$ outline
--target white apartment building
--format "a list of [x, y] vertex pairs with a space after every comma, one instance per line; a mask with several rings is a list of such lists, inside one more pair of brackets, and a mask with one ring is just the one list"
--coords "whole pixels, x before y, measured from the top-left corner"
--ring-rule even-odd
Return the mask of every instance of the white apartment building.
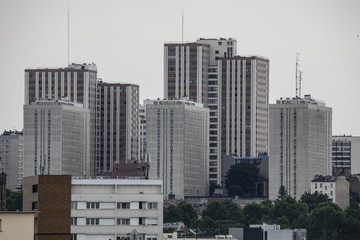
[[346, 180], [344, 176], [326, 176], [318, 175], [320, 176], [315, 176], [315, 177], [311, 182], [311, 192], [312, 194], [316, 192], [320, 193], [321, 194], [325, 194], [331, 199], [333, 203], [337, 204], [340, 208], [344, 209], [350, 206], [350, 198], [349, 191], [350, 185], [348, 181]]
[[23, 183], [24, 165], [23, 132], [11, 131], [4, 131], [0, 136], [0, 173], [4, 172], [6, 175], [6, 188], [12, 191], [19, 191], [21, 188]]
[[90, 109], [83, 108], [83, 104], [57, 100], [40, 100], [24, 106], [24, 176], [34, 176], [43, 174], [89, 176], [91, 171], [92, 166], [90, 160]]
[[328, 107], [324, 103], [311, 99], [311, 95], [306, 95], [305, 98], [282, 99], [277, 100], [276, 104], [270, 104], [269, 150], [269, 199], [273, 200], [276, 199], [280, 186], [285, 186], [287, 193], [299, 199], [305, 191], [310, 192], [310, 184], [315, 175], [331, 175], [331, 152], [332, 130], [332, 109]]
[[164, 43], [164, 98], [169, 99], [180, 99], [185, 96], [193, 101], [201, 103], [210, 109], [209, 136], [209, 180], [211, 184], [221, 184], [222, 156], [231, 154], [241, 157], [257, 157], [259, 153], [268, 152], [268, 116], [269, 94], [269, 59], [253, 56], [237, 56], [237, 41], [232, 38], [209, 39], [201, 38], [195, 42], [183, 43]]
[[155, 180], [129, 180], [107, 179], [72, 179], [71, 184], [71, 239], [82, 240], [118, 240], [130, 238], [135, 240], [158, 240], [162, 239], [163, 223], [163, 203], [162, 182]]
[[209, 114], [209, 110], [201, 104], [186, 100], [157, 100], [152, 104], [148, 104], [146, 109], [147, 113], [147, 152], [151, 160], [149, 174], [149, 179], [163, 180], [163, 190], [165, 198], [171, 198], [182, 199], [186, 196], [204, 196], [208, 194], [208, 144]]

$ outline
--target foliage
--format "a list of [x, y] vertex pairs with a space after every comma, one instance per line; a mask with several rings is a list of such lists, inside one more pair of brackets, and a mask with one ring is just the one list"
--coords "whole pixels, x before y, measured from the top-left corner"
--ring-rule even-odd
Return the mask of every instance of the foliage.
[[309, 239], [318, 239], [322, 240], [331, 239], [340, 239], [340, 232], [341, 228], [344, 224], [344, 215], [342, 211], [336, 204], [330, 203], [322, 203], [311, 213], [309, 220], [308, 231], [308, 235]]
[[[276, 203], [273, 209], [273, 216], [276, 222], [281, 225], [282, 228], [288, 227], [293, 228], [296, 226], [300, 227], [298, 226], [306, 223], [299, 223], [297, 218], [301, 217], [302, 219], [306, 219], [306, 217], [308, 209], [307, 205], [305, 203], [296, 201], [296, 199], [288, 195], [283, 199]], [[285, 218], [289, 221], [288, 222], [284, 221], [286, 219], [281, 217], [287, 217]]]
[[306, 192], [301, 196], [300, 201], [306, 204], [307, 204], [309, 213], [310, 213], [315, 209], [322, 203], [327, 202], [331, 202], [331, 199], [325, 194], [321, 194], [316, 191], [316, 192], [312, 194]]
[[207, 207], [204, 211], [202, 216], [207, 216], [215, 221], [220, 220], [226, 220], [241, 221], [243, 220], [243, 216], [242, 209], [235, 203], [234, 203], [230, 200], [224, 200], [222, 201], [216, 201], [209, 203]]
[[185, 225], [185, 226], [189, 227], [192, 220], [197, 218], [197, 214], [192, 204], [188, 203], [183, 201], [176, 206], [176, 208], [179, 214], [180, 219]]
[[341, 238], [344, 239], [355, 239], [359, 238], [360, 234], [360, 210], [359, 205], [352, 205], [351, 207], [347, 208], [344, 212], [345, 220], [344, 218], [344, 223], [341, 229]]
[[179, 204], [175, 206], [173, 205], [164, 210], [164, 221], [165, 223], [170, 222], [175, 222], [182, 221], [188, 228], [190, 225], [191, 221], [197, 217], [197, 214], [193, 206], [189, 203], [183, 201], [179, 203]]
[[6, 207], [8, 211], [22, 211], [23, 193], [21, 192], [11, 192], [6, 199]]
[[176, 230], [174, 228], [170, 227], [168, 228], [163, 228], [163, 233], [172, 233]]
[[259, 169], [253, 164], [247, 164], [242, 163], [238, 164], [232, 165], [225, 178], [225, 185], [228, 192], [229, 196], [256, 196], [256, 184], [259, 179]]
[[166, 209], [164, 207], [164, 214], [163, 212], [164, 220], [163, 218], [164, 223], [171, 223], [180, 221], [180, 216], [177, 208], [173, 204]]
[[284, 185], [281, 185], [279, 189], [277, 199], [276, 198], [275, 203], [277, 203], [281, 200], [285, 198], [288, 194], [287, 193]]
[[215, 189], [220, 185], [214, 184], [216, 183], [211, 182], [209, 186], [209, 195], [212, 196], [214, 195]]

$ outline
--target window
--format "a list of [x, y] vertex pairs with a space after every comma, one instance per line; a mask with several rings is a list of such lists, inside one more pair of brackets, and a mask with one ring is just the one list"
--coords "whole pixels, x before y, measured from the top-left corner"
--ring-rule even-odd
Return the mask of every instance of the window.
[[333, 196], [333, 191], [330, 191], [330, 196]]
[[71, 209], [77, 209], [77, 202], [73, 201], [71, 203]]
[[77, 234], [71, 234], [71, 239], [69, 240], [77, 240]]
[[99, 225], [99, 218], [87, 218], [86, 220], [86, 224], [89, 225]]
[[98, 202], [87, 202], [87, 209], [99, 209], [100, 203]]
[[38, 202], [32, 202], [32, 210], [38, 210]]
[[71, 225], [77, 225], [77, 218], [76, 217], [72, 217], [71, 220]]
[[322, 183], [320, 183], [320, 188], [322, 188]]
[[147, 203], [147, 209], [157, 209], [157, 203], [155, 202], [151, 202]]
[[315, 183], [315, 189], [317, 189], [317, 183]]
[[139, 225], [145, 225], [146, 223], [146, 219], [144, 218], [139, 218]]
[[32, 192], [34, 193], [38, 192], [38, 185], [36, 184], [34, 185], [32, 185]]
[[139, 209], [145, 209], [146, 205], [146, 202], [139, 202]]
[[117, 204], [117, 208], [120, 209], [130, 209], [130, 203], [128, 202], [118, 202]]
[[130, 225], [130, 219], [126, 218], [118, 218], [117, 221], [117, 225]]
[[2, 219], [0, 219], [0, 232], [2, 232]]

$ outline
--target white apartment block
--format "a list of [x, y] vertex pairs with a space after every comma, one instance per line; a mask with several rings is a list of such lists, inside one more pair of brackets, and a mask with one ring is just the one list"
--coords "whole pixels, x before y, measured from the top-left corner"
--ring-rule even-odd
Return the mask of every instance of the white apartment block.
[[337, 169], [349, 169], [351, 174], [360, 174], [360, 136], [354, 136], [342, 135], [340, 136], [332, 136], [332, 155], [333, 173], [335, 173]]
[[328, 107], [324, 103], [311, 99], [310, 95], [306, 95], [305, 98], [282, 99], [278, 100], [276, 104], [270, 104], [269, 150], [269, 199], [273, 200], [276, 199], [280, 186], [285, 186], [287, 193], [299, 199], [305, 191], [310, 192], [310, 184], [315, 175], [331, 175], [331, 152], [332, 130], [332, 109]]
[[73, 179], [71, 182], [71, 235], [72, 239], [81, 240], [118, 240], [130, 238], [135, 240], [161, 240], [163, 228], [163, 203], [162, 182], [155, 180], [133, 180], [101, 179]]
[[350, 200], [349, 191], [350, 185], [348, 181], [346, 180], [344, 176], [323, 176], [319, 175], [321, 176], [315, 176], [315, 177], [311, 182], [311, 192], [312, 194], [316, 192], [320, 193], [321, 194], [325, 194], [331, 199], [333, 203], [337, 204], [340, 208], [344, 209], [350, 206]]
[[92, 167], [90, 161], [90, 109], [84, 108], [82, 104], [57, 100], [42, 100], [34, 102], [29, 105], [24, 105], [24, 176], [34, 176], [43, 174], [89, 176]]
[[0, 173], [4, 172], [7, 175], [6, 180], [6, 188], [12, 191], [18, 191], [22, 188], [23, 180], [24, 169], [24, 165], [23, 132], [11, 131], [4, 131], [0, 136]]
[[165, 199], [170, 198], [182, 199], [186, 196], [206, 196], [208, 192], [208, 150], [209, 110], [201, 104], [185, 100], [157, 100], [152, 104], [148, 104], [146, 109], [147, 113], [147, 152], [151, 160], [149, 174], [149, 179], [163, 180], [163, 190]]
[[269, 59], [253, 56], [237, 56], [237, 40], [230, 38], [211, 39], [200, 38], [196, 42], [182, 43], [165, 43], [164, 48], [164, 98], [169, 99], [179, 99], [185, 96], [193, 101], [201, 103], [210, 109], [209, 136], [209, 181], [213, 184], [221, 184], [222, 156], [232, 154], [241, 157], [257, 157], [259, 153], [268, 152], [268, 143], [269, 71]]
[[147, 141], [146, 143], [147, 133], [146, 106], [148, 104], [153, 104], [154, 100], [150, 100], [146, 99], [148, 100], [144, 100], [142, 105], [139, 106], [139, 152], [139, 159], [142, 161], [147, 160], [146, 153], [146, 149]]

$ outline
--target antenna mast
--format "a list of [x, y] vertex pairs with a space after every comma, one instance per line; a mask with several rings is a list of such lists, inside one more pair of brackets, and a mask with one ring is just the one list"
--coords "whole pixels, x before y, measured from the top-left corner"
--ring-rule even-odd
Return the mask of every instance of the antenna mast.
[[182, 43], [184, 43], [184, 13], [182, 9]]
[[301, 99], [302, 94], [301, 96], [301, 88], [302, 74], [304, 72], [300, 71], [299, 72], [299, 96]]
[[300, 54], [296, 53], [296, 72], [295, 76], [296, 86], [296, 95], [295, 95], [297, 99], [299, 97], [298, 92], [298, 74], [299, 70], [298, 69], [299, 65], [299, 61], [298, 57], [299, 55]]
[[68, 39], [67, 38], [68, 42], [67, 51], [68, 55], [67, 53], [68, 57], [67, 55], [68, 60], [67, 58], [68, 62], [68, 65], [70, 65], [69, 56], [69, 27], [70, 29], [69, 22], [69, 6], [68, 9], [68, 15], [67, 13], [68, 17], [68, 20], [67, 18], [68, 22], [68, 25], [67, 32], [68, 30], [67, 34], [68, 32], [67, 36], [68, 35], [67, 37]]

